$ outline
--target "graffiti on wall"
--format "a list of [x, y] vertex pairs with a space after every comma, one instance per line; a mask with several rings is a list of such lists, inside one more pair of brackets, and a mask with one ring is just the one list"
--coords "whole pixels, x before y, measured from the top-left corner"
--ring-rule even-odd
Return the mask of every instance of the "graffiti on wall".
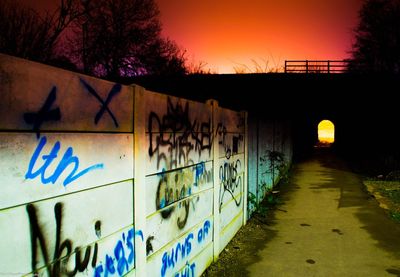
[[212, 144], [212, 139], [211, 120], [204, 122], [199, 122], [196, 120], [191, 120], [189, 114], [189, 101], [184, 105], [178, 100], [175, 106], [172, 102], [171, 98], [167, 98], [167, 111], [165, 115], [161, 116], [154, 112], [150, 112], [148, 121], [149, 143], [149, 147], [148, 151], [150, 158], [157, 158], [157, 169], [163, 161], [167, 166], [167, 170], [175, 168], [180, 164], [186, 165], [190, 165], [194, 163], [189, 156], [191, 152], [197, 152], [200, 157], [205, 150], [210, 155]]
[[40, 136], [40, 127], [44, 121], [57, 121], [61, 119], [61, 115], [59, 107], [52, 109], [51, 108], [56, 99], [56, 95], [57, 89], [54, 85], [43, 105], [37, 113], [29, 112], [25, 113], [23, 117], [24, 117], [25, 122], [28, 124], [32, 124], [33, 126], [33, 131], [36, 132], [38, 139]]
[[228, 136], [227, 132], [226, 127], [220, 123], [219, 125], [218, 123], [216, 134], [218, 138], [218, 142], [221, 147], [222, 147], [224, 155], [225, 158], [229, 160], [231, 156], [235, 155], [239, 153], [239, 149], [244, 139], [242, 134], [229, 134]]
[[[179, 229], [183, 229], [186, 224], [189, 214], [191, 205], [194, 208], [197, 201], [199, 201], [199, 196], [190, 198], [194, 189], [197, 189], [203, 185], [212, 182], [212, 170], [207, 170], [204, 161], [194, 166], [173, 171], [167, 173], [163, 172], [159, 174], [160, 178], [157, 189], [156, 200], [156, 210], [161, 210], [160, 214], [164, 219], [168, 219], [174, 211], [178, 210], [179, 214], [176, 222]], [[182, 201], [177, 205], [171, 205], [177, 201]]]
[[63, 185], [66, 186], [89, 172], [93, 170], [101, 169], [105, 166], [101, 163], [95, 164], [79, 171], [79, 158], [73, 154], [73, 147], [68, 147], [52, 174], [48, 171], [56, 161], [55, 160], [58, 156], [62, 144], [58, 141], [54, 144], [51, 150], [48, 154], [42, 153], [43, 148], [46, 146], [47, 142], [46, 136], [41, 137], [35, 150], [31, 157], [25, 177], [27, 179], [34, 179], [39, 176], [42, 184], [55, 183], [59, 178], [68, 168], [72, 169], [63, 181]]
[[238, 159], [234, 162], [229, 162], [225, 161], [223, 165], [220, 166], [219, 171], [219, 178], [221, 183], [220, 190], [220, 199], [219, 203], [220, 203], [219, 209], [220, 213], [224, 202], [224, 195], [229, 194], [235, 202], [236, 206], [240, 206], [242, 198], [242, 194], [234, 195], [242, 191], [243, 187], [242, 181], [242, 177], [240, 173], [242, 169], [241, 161]]
[[122, 276], [130, 271], [134, 266], [135, 251], [134, 244], [134, 240], [135, 236], [139, 236], [143, 242], [143, 231], [136, 231], [133, 227], [126, 232], [123, 232], [120, 238], [115, 245], [113, 253], [106, 254], [103, 264], [98, 265], [95, 269], [95, 273], [94, 276], [97, 277], [112, 275], [116, 273], [120, 276]]
[[186, 259], [186, 263], [184, 268], [179, 272], [178, 272], [173, 276], [195, 276], [194, 272], [195, 268], [195, 263], [189, 264], [188, 259], [189, 255], [193, 252], [193, 245], [200, 246], [211, 233], [211, 224], [209, 220], [206, 220], [202, 226], [195, 232], [191, 232], [189, 233], [172, 247], [170, 249], [163, 253], [162, 257], [161, 276], [164, 277], [169, 269], [170, 270], [174, 271], [180, 262]]
[[[55, 183], [65, 171], [69, 168], [71, 171], [63, 181], [63, 185], [66, 186], [93, 170], [101, 169], [104, 167], [103, 163], [98, 163], [83, 169], [79, 170], [79, 166], [80, 162], [78, 157], [73, 154], [73, 149], [71, 146], [67, 148], [53, 173], [49, 172], [49, 168], [54, 167], [53, 163], [55, 163], [62, 145], [58, 140], [53, 146], [49, 153], [41, 153], [47, 144], [47, 140], [46, 136], [40, 137], [40, 128], [44, 121], [56, 121], [61, 119], [61, 112], [59, 107], [52, 108], [57, 96], [57, 87], [53, 86], [43, 105], [38, 112], [26, 112], [23, 117], [26, 123], [33, 125], [33, 131], [35, 131], [39, 140], [38, 144], [30, 160], [27, 171], [25, 175], [25, 179], [34, 179], [39, 176], [42, 184]], [[120, 93], [122, 86], [119, 84], [114, 84], [107, 96], [106, 100], [102, 99], [93, 87], [89, 85], [86, 81], [80, 78], [81, 83], [87, 91], [95, 97], [101, 104], [101, 108], [95, 116], [95, 124], [97, 124], [105, 112], [109, 114], [113, 120], [116, 127], [118, 127], [118, 122], [108, 105], [115, 96]]]
[[[42, 124], [46, 121], [59, 121], [61, 118], [61, 112], [59, 107], [53, 108], [52, 107], [57, 97], [57, 87], [53, 86], [41, 108], [36, 112], [27, 112], [23, 114], [24, 121], [28, 124], [33, 125], [33, 131], [36, 132], [38, 139], [40, 136], [40, 128]], [[119, 127], [118, 122], [115, 116], [110, 109], [109, 105], [112, 99], [121, 92], [122, 86], [117, 83], [112, 87], [108, 94], [107, 98], [103, 100], [95, 89], [84, 80], [80, 77], [80, 82], [86, 90], [98, 100], [101, 105], [100, 109], [95, 116], [94, 123], [95, 121], [96, 126], [106, 111], [110, 115], [114, 123], [117, 128]]]
[[[38, 272], [38, 261], [41, 256], [45, 265], [48, 276], [59, 276], [64, 275], [73, 276], [90, 268], [95, 271], [95, 276], [106, 276], [110, 274], [118, 273], [121, 277], [125, 273], [131, 270], [134, 265], [134, 237], [137, 236], [143, 240], [143, 233], [132, 228], [127, 231], [122, 233], [121, 238], [116, 242], [112, 253], [106, 255], [103, 261], [98, 262], [98, 255], [99, 249], [98, 242], [94, 243], [93, 250], [91, 245], [83, 247], [73, 247], [73, 242], [70, 238], [62, 239], [62, 226], [63, 204], [59, 202], [54, 205], [54, 214], [56, 226], [54, 252], [52, 258], [48, 252], [49, 246], [47, 235], [48, 231], [39, 223], [37, 208], [32, 204], [27, 204], [26, 209], [28, 214], [30, 226], [31, 248], [31, 266], [33, 274]], [[99, 240], [101, 236], [101, 221], [96, 220], [93, 229]], [[71, 269], [70, 260], [75, 255], [74, 265]]]
[[121, 85], [117, 83], [111, 88], [105, 101], [104, 101], [92, 86], [88, 84], [85, 80], [81, 79], [80, 80], [81, 84], [83, 85], [85, 89], [97, 99], [101, 105], [101, 107], [97, 114], [96, 114], [94, 122], [95, 122], [96, 126], [105, 112], [107, 111], [108, 113], [111, 117], [116, 127], [118, 127], [119, 126], [116, 118], [108, 106], [111, 101], [117, 94], [121, 92], [122, 87]]

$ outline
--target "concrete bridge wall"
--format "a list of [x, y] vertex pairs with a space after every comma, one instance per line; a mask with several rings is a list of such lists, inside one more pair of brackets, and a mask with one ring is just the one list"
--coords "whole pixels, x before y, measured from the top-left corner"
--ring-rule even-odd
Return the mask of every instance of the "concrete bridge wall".
[[[288, 125], [275, 121], [248, 120], [247, 113], [221, 108], [215, 100], [202, 103], [148, 91], [138, 85], [126, 86], [0, 54], [1, 101], [0, 106], [0, 178], [2, 186], [0, 192], [0, 274], [54, 276], [61, 274], [91, 276], [123, 275], [130, 274], [140, 276], [199, 276], [224, 248], [247, 219], [247, 190], [255, 192], [260, 202], [263, 195], [259, 184], [266, 183], [269, 189], [278, 177], [271, 178], [271, 172], [264, 174], [269, 162], [258, 159], [268, 150], [283, 152], [289, 163], [291, 156], [291, 145]], [[248, 178], [249, 171], [254, 177]]]

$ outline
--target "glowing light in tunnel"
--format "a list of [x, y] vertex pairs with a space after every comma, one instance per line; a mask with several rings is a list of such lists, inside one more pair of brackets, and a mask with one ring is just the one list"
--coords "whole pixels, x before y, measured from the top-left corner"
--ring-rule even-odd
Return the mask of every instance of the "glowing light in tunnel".
[[327, 120], [322, 120], [318, 125], [318, 139], [320, 143], [333, 143], [335, 139], [334, 132], [335, 134], [335, 127], [333, 123], [331, 121]]

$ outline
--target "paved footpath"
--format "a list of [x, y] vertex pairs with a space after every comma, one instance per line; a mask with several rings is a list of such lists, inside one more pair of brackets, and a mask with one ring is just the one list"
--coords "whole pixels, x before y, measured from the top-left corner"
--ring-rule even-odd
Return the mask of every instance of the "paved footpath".
[[270, 227], [276, 234], [258, 254], [262, 259], [246, 268], [250, 276], [358, 276], [400, 276], [400, 225], [391, 221], [373, 198], [369, 197], [363, 188], [360, 178], [348, 170], [343, 162], [329, 153], [320, 153], [310, 160], [297, 164], [294, 168], [291, 184], [285, 185], [287, 191], [282, 193], [283, 203], [275, 213], [275, 217]]

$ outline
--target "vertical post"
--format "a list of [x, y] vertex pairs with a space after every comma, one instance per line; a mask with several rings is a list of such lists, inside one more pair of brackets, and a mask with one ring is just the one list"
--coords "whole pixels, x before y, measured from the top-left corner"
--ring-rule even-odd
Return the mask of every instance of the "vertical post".
[[306, 73], [308, 73], [308, 60], [306, 60]]
[[214, 224], [213, 231], [213, 244], [214, 262], [218, 259], [219, 255], [220, 245], [219, 240], [220, 242], [220, 224], [219, 201], [219, 189], [220, 185], [219, 178], [219, 146], [217, 134], [218, 118], [219, 120], [218, 111], [219, 113], [218, 102], [215, 100], [208, 100], [207, 104], [211, 106], [212, 114], [212, 119], [213, 141], [212, 147], [213, 155], [213, 163], [212, 161], [213, 167], [213, 220]]
[[247, 204], [248, 196], [248, 113], [245, 111], [242, 112], [244, 119], [244, 168], [245, 168], [244, 172], [244, 176], [243, 181], [244, 179], [243, 200], [244, 198], [243, 207], [244, 211], [243, 212], [243, 224], [244, 226], [247, 222], [248, 202]]
[[146, 276], [146, 218], [145, 209], [146, 211], [145, 184], [146, 151], [142, 147], [146, 145], [145, 122], [146, 115], [145, 114], [144, 95], [145, 91], [144, 88], [137, 86], [133, 86], [134, 96], [134, 170], [134, 219], [135, 229], [143, 232], [144, 238], [142, 241], [137, 235], [135, 238], [135, 262], [136, 276]]
[[327, 65], [328, 69], [328, 75], [330, 72], [330, 60], [328, 60], [327, 64], [328, 62], [328, 67]]
[[285, 73], [287, 73], [287, 60], [285, 60], [284, 74]]

